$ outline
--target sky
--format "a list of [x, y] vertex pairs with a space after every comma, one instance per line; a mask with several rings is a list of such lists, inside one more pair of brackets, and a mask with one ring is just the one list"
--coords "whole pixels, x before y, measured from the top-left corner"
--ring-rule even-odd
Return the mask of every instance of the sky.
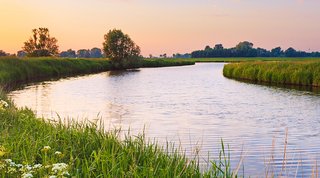
[[269, 49], [280, 46], [284, 49], [292, 47], [298, 50], [313, 51], [320, 51], [320, 0], [0, 0], [0, 50], [12, 53], [16, 53], [30, 37], [33, 28], [45, 27], [49, 28], [51, 36], [56, 37], [61, 51], [69, 49], [90, 49], [94, 47], [102, 48], [103, 36], [111, 29], [120, 29], [131, 37], [140, 47], [144, 56], [151, 54], [155, 56], [162, 54], [185, 53], [204, 48], [206, 45], [213, 46], [219, 43], [223, 44], [227, 48], [236, 46], [240, 41], [250, 41], [257, 47]]

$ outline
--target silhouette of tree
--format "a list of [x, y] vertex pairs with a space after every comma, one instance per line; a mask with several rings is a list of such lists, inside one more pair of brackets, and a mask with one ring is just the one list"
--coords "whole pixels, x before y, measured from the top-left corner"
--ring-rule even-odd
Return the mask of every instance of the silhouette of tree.
[[50, 37], [49, 30], [48, 28], [41, 28], [37, 29], [34, 29], [32, 30], [33, 34], [31, 38], [30, 36], [30, 39], [24, 43], [24, 47], [22, 47], [25, 52], [26, 52], [28, 56], [34, 57], [49, 56], [55, 56], [59, 54], [58, 46], [57, 43], [57, 39], [53, 37]]

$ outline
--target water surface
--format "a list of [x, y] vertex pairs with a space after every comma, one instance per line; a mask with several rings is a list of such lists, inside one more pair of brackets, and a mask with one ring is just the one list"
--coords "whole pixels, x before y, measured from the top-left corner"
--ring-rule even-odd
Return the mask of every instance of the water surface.
[[[200, 160], [205, 166], [209, 151], [211, 159], [217, 157], [220, 147], [220, 139], [223, 138], [225, 144], [229, 146], [232, 165], [236, 167], [241, 157], [243, 157], [244, 174], [252, 176], [264, 176], [273, 172], [277, 175], [282, 174], [291, 177], [297, 173], [297, 177], [309, 176], [319, 160], [320, 148], [320, 95], [311, 92], [249, 84], [224, 78], [222, 74], [223, 63], [202, 63], [192, 66], [161, 68], [148, 68], [135, 71], [109, 72], [98, 74], [46, 82], [36, 84], [11, 92], [10, 95], [18, 106], [31, 108], [40, 116], [47, 118], [57, 119], [57, 112], [61, 118], [71, 117], [81, 120], [85, 118], [92, 120], [102, 118], [107, 128], [120, 127], [127, 130], [130, 126], [132, 134], [139, 133], [145, 129], [146, 135], [151, 138], [156, 138], [161, 144], [167, 140], [173, 142], [177, 145], [181, 144], [184, 149], [190, 157], [200, 148]], [[287, 150], [286, 161], [283, 160], [286, 134], [288, 128]], [[241, 175], [243, 170], [241, 166]]]

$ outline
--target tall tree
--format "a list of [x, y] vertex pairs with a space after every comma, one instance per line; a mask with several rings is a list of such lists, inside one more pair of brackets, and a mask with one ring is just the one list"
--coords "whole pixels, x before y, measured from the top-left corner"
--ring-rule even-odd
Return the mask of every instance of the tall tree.
[[118, 69], [133, 68], [139, 67], [140, 57], [141, 59], [140, 52], [140, 47], [135, 44], [128, 35], [123, 33], [121, 30], [113, 29], [114, 30], [109, 30], [109, 31], [104, 37], [103, 49], [105, 54], [107, 58], [110, 58], [114, 68]]
[[51, 56], [55, 56], [59, 54], [59, 52], [56, 38], [50, 36], [48, 28], [40, 28], [38, 29], [34, 29], [32, 30], [33, 34], [28, 41], [25, 42], [23, 47], [22, 47], [25, 52], [26, 52], [28, 56], [34, 57]]

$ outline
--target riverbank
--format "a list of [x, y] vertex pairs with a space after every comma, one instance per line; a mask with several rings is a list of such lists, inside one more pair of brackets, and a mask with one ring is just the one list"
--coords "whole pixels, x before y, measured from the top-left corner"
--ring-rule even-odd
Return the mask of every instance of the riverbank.
[[54, 78], [59, 78], [84, 74], [96, 73], [105, 71], [110, 70], [111, 66], [109, 61], [100, 59], [66, 59], [58, 58], [60, 59], [50, 58], [28, 58], [24, 59], [5, 57], [7, 58], [0, 58], [0, 86], [1, 86], [8, 90], [17, 86], [18, 85], [31, 82], [48, 80]]
[[307, 86], [312, 87], [320, 87], [320, 60], [315, 60], [313, 61], [299, 61], [291, 62], [293, 61], [271, 62], [252, 62], [234, 63], [225, 65], [223, 70], [223, 74], [225, 77], [239, 80], [243, 80], [252, 82], [261, 83], [275, 84], [288, 85]]
[[[12, 103], [7, 105], [1, 105], [0, 110], [0, 175], [3, 177], [26, 177], [31, 174], [34, 177], [62, 176], [69, 177], [73, 176], [78, 177], [201, 177], [210, 176], [211, 172], [201, 173], [196, 160], [189, 160], [176, 149], [172, 149], [166, 150], [156, 144], [148, 142], [143, 135], [137, 136], [127, 136], [123, 141], [119, 136], [120, 131], [114, 130], [106, 133], [99, 123], [91, 123], [83, 124], [68, 122], [70, 123], [52, 122], [36, 118], [33, 112], [27, 109], [16, 109]], [[6, 98], [2, 93], [1, 98]]]
[[[95, 73], [107, 71], [112, 70], [112, 66], [110, 62], [106, 58], [96, 59], [77, 59], [55, 58], [27, 58], [5, 57], [1, 57], [0, 60], [0, 86], [1, 86], [8, 90], [17, 86], [21, 84], [52, 79], [79, 75]], [[189, 61], [180, 59], [178, 60], [163, 59], [151, 60], [147, 59], [143, 59], [140, 67], [165, 67], [174, 66], [193, 65], [196, 63], [193, 61]]]
[[[0, 176], [5, 177], [47, 177], [52, 176], [63, 177], [143, 177], [232, 177], [230, 165], [226, 157], [223, 157], [206, 172], [201, 172], [199, 165], [199, 158], [188, 159], [182, 151], [175, 148], [169, 144], [163, 147], [155, 143], [150, 142], [142, 135], [133, 136], [127, 135], [124, 139], [120, 139], [120, 130], [111, 130], [106, 133], [101, 122], [94, 123], [90, 122], [84, 123], [67, 122], [69, 123], [56, 122], [45, 119], [37, 118], [31, 110], [27, 109], [17, 109], [12, 102], [9, 101], [4, 92], [0, 91]], [[111, 66], [107, 60], [99, 59], [54, 59], [50, 58], [36, 59], [24, 59], [10, 58], [0, 60], [0, 85], [10, 88], [13, 84], [18, 84], [60, 77], [70, 76], [109, 70]], [[227, 164], [223, 167], [222, 162]]]
[[[320, 58], [296, 58], [278, 57], [261, 57], [243, 58], [236, 57], [232, 58], [186, 58], [182, 60], [195, 62], [197, 63], [206, 62], [218, 62], [233, 63], [239, 62], [258, 61], [309, 61], [320, 60]], [[182, 59], [170, 59], [173, 60], [180, 60]]]

